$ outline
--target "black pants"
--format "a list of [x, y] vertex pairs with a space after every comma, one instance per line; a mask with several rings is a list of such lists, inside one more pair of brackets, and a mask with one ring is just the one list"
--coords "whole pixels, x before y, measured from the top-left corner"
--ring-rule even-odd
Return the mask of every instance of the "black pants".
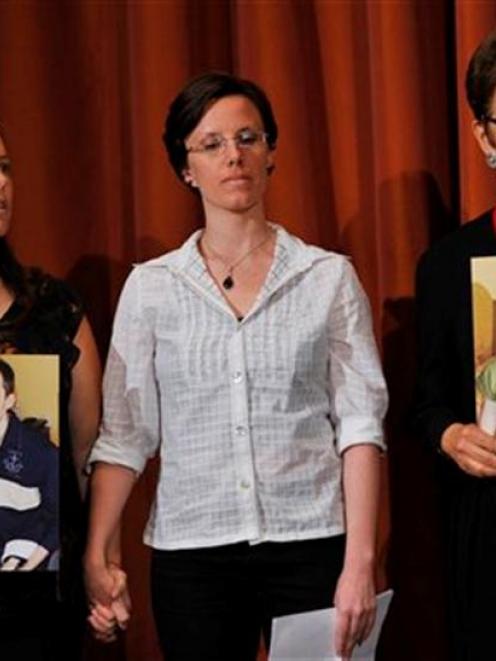
[[449, 500], [445, 511], [446, 555], [448, 559], [448, 576], [449, 616], [451, 649], [450, 660], [457, 661], [493, 661], [496, 657], [496, 646], [494, 632], [494, 607], [496, 600], [496, 484], [493, 478], [485, 479], [462, 476], [458, 481], [457, 488], [448, 494]]
[[162, 651], [167, 661], [255, 661], [262, 629], [268, 647], [272, 617], [331, 606], [337, 581], [343, 565], [345, 537], [342, 535], [330, 538], [307, 541], [274, 543], [268, 542], [253, 546], [243, 543], [204, 549], [169, 551], [153, 550], [151, 573], [153, 610]]

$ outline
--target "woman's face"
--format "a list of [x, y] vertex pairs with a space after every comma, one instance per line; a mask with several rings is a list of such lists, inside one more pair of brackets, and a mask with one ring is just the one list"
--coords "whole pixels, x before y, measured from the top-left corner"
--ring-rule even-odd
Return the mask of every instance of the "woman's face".
[[486, 157], [491, 154], [496, 154], [496, 123], [490, 120], [496, 120], [496, 89], [493, 93], [488, 110], [488, 119], [480, 121], [476, 119], [473, 123], [473, 130], [477, 143]]
[[9, 228], [13, 204], [13, 183], [11, 169], [11, 162], [6, 150], [4, 142], [0, 135], [0, 237], [4, 237]]
[[221, 149], [210, 151], [193, 151], [188, 153], [187, 166], [183, 172], [184, 180], [198, 188], [206, 210], [222, 209], [242, 213], [262, 204], [267, 182], [268, 170], [273, 164], [273, 153], [269, 149], [263, 137], [252, 145], [240, 147], [241, 137], [253, 135], [262, 136], [264, 128], [260, 113], [254, 104], [244, 96], [236, 95], [221, 98], [210, 107], [185, 142], [187, 149], [197, 149], [214, 144], [223, 138], [227, 138]]

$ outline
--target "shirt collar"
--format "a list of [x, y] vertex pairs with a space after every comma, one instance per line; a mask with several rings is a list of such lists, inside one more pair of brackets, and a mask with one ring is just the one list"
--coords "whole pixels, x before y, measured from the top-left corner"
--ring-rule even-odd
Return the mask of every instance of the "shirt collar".
[[[308, 245], [296, 237], [290, 234], [281, 226], [275, 223], [269, 224], [277, 232], [275, 262], [282, 262], [278, 267], [277, 271], [284, 265], [284, 271], [289, 268], [299, 270], [308, 268], [317, 260], [330, 254], [317, 247]], [[198, 242], [203, 231], [199, 229], [192, 234], [179, 249], [178, 249], [146, 263], [151, 266], [165, 266], [174, 271], [205, 271], [205, 266], [198, 248]]]
[[[315, 246], [308, 245], [298, 238], [290, 234], [281, 226], [275, 223], [269, 223], [276, 232], [276, 244], [273, 262], [265, 282], [249, 315], [262, 305], [265, 300], [284, 284], [294, 277], [310, 268], [315, 262], [329, 258], [331, 253]], [[198, 289], [202, 290], [211, 300], [231, 314], [232, 312], [216, 286], [207, 269], [198, 247], [198, 242], [201, 236], [201, 229], [194, 232], [179, 249], [146, 263], [149, 267], [165, 267], [174, 274], [187, 280]]]

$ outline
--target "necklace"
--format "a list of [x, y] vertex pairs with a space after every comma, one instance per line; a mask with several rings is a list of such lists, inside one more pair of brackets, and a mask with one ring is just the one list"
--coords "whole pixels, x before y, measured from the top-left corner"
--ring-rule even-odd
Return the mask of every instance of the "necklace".
[[235, 285], [233, 274], [234, 269], [250, 255], [265, 244], [272, 236], [272, 230], [268, 230], [268, 234], [262, 241], [258, 243], [243, 255], [232, 263], [228, 264], [224, 258], [218, 253], [212, 249], [210, 245], [206, 241], [204, 235], [202, 235], [202, 240], [205, 247], [207, 247], [212, 256], [222, 262], [226, 268], [227, 274], [222, 281], [222, 287], [227, 290], [232, 289]]

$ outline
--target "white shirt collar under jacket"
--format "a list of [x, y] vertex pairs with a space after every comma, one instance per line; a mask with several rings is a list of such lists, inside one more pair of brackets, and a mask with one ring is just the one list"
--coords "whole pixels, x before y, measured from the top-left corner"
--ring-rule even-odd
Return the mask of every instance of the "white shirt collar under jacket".
[[388, 400], [372, 333], [368, 303], [348, 258], [305, 244], [278, 226], [276, 248], [272, 267], [254, 306], [240, 324], [209, 274], [197, 246], [199, 231], [192, 235], [180, 249], [135, 267], [121, 293], [104, 380], [104, 416], [101, 432], [89, 459], [127, 466], [141, 473], [148, 458], [160, 450], [161, 466], [156, 496], [145, 533], [145, 542], [157, 548], [189, 548], [214, 546], [246, 540], [251, 543], [318, 538], [344, 532], [341, 484], [341, 453], [351, 445], [370, 442], [383, 448], [382, 421]]

